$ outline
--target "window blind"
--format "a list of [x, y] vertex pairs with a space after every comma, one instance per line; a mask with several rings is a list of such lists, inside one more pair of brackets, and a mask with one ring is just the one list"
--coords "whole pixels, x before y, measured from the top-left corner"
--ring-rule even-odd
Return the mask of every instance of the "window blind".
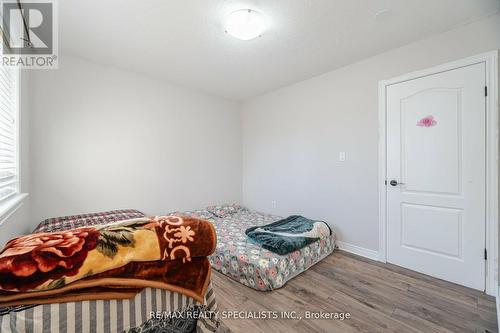
[[17, 122], [18, 118], [18, 71], [12, 68], [4, 66], [0, 66], [0, 204], [19, 193], [18, 150]]

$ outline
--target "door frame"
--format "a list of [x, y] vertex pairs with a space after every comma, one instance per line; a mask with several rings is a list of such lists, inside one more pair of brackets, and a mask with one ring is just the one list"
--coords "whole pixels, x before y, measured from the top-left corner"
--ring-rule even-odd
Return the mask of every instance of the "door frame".
[[382, 262], [387, 262], [387, 198], [386, 194], [387, 186], [385, 185], [387, 160], [386, 151], [387, 140], [386, 131], [386, 88], [391, 85], [455, 69], [480, 63], [485, 63], [486, 69], [486, 84], [488, 91], [486, 99], [486, 204], [485, 209], [486, 215], [486, 228], [485, 241], [488, 257], [486, 264], [485, 285], [485, 292], [489, 295], [496, 296], [498, 287], [497, 279], [498, 273], [498, 190], [499, 185], [498, 168], [499, 147], [498, 138], [499, 125], [498, 94], [498, 79], [499, 73], [498, 65], [499, 51], [497, 50], [423, 70], [411, 73], [387, 80], [379, 81], [379, 194], [379, 248], [378, 259]]

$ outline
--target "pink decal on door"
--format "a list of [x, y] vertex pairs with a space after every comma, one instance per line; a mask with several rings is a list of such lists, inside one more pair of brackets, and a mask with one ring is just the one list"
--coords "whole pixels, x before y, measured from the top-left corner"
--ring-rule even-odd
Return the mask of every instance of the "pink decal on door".
[[423, 118], [417, 122], [417, 126], [424, 127], [431, 127], [436, 125], [437, 123], [437, 122], [432, 115], [430, 115]]

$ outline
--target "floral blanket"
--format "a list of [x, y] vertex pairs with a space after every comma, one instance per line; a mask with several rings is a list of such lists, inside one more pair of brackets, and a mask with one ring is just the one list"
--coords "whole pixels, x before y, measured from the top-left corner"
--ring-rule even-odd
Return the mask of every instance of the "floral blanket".
[[110, 293], [117, 297], [120, 293], [127, 295], [145, 287], [163, 288], [175, 291], [184, 291], [186, 295], [202, 300], [209, 282], [210, 271], [206, 257], [214, 251], [216, 243], [215, 230], [210, 223], [192, 217], [161, 216], [150, 218], [141, 218], [117, 222], [109, 224], [50, 233], [40, 233], [24, 236], [11, 240], [0, 253], [0, 306], [16, 304], [41, 303], [44, 298], [51, 297], [51, 303], [59, 302], [57, 297], [73, 300], [88, 299], [89, 295], [97, 293]]
[[284, 255], [280, 255], [265, 249], [249, 240], [244, 231], [250, 227], [266, 225], [283, 219], [279, 216], [265, 214], [238, 206], [224, 206], [210, 207], [201, 210], [175, 213], [207, 219], [214, 224], [218, 236], [217, 245], [214, 253], [208, 257], [212, 268], [251, 288], [262, 291], [266, 291], [281, 288], [286, 282], [307, 269], [333, 252], [335, 245], [335, 234], [332, 230], [332, 235], [314, 242], [300, 249]]

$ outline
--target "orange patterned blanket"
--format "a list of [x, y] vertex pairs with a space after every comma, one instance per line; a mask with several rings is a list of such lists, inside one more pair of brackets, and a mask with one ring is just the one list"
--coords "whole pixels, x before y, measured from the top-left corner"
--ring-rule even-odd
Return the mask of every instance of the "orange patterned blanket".
[[71, 295], [69, 302], [89, 298], [88, 290], [98, 288], [103, 294], [130, 295], [132, 289], [148, 287], [161, 288], [177, 291], [202, 301], [210, 276], [210, 266], [206, 257], [214, 251], [216, 244], [216, 233], [211, 223], [190, 217], [162, 216], [151, 218], [141, 218], [109, 224], [52, 233], [40, 233], [24, 236], [11, 240], [0, 253], [0, 306], [35, 303], [49, 297], [54, 303]]

